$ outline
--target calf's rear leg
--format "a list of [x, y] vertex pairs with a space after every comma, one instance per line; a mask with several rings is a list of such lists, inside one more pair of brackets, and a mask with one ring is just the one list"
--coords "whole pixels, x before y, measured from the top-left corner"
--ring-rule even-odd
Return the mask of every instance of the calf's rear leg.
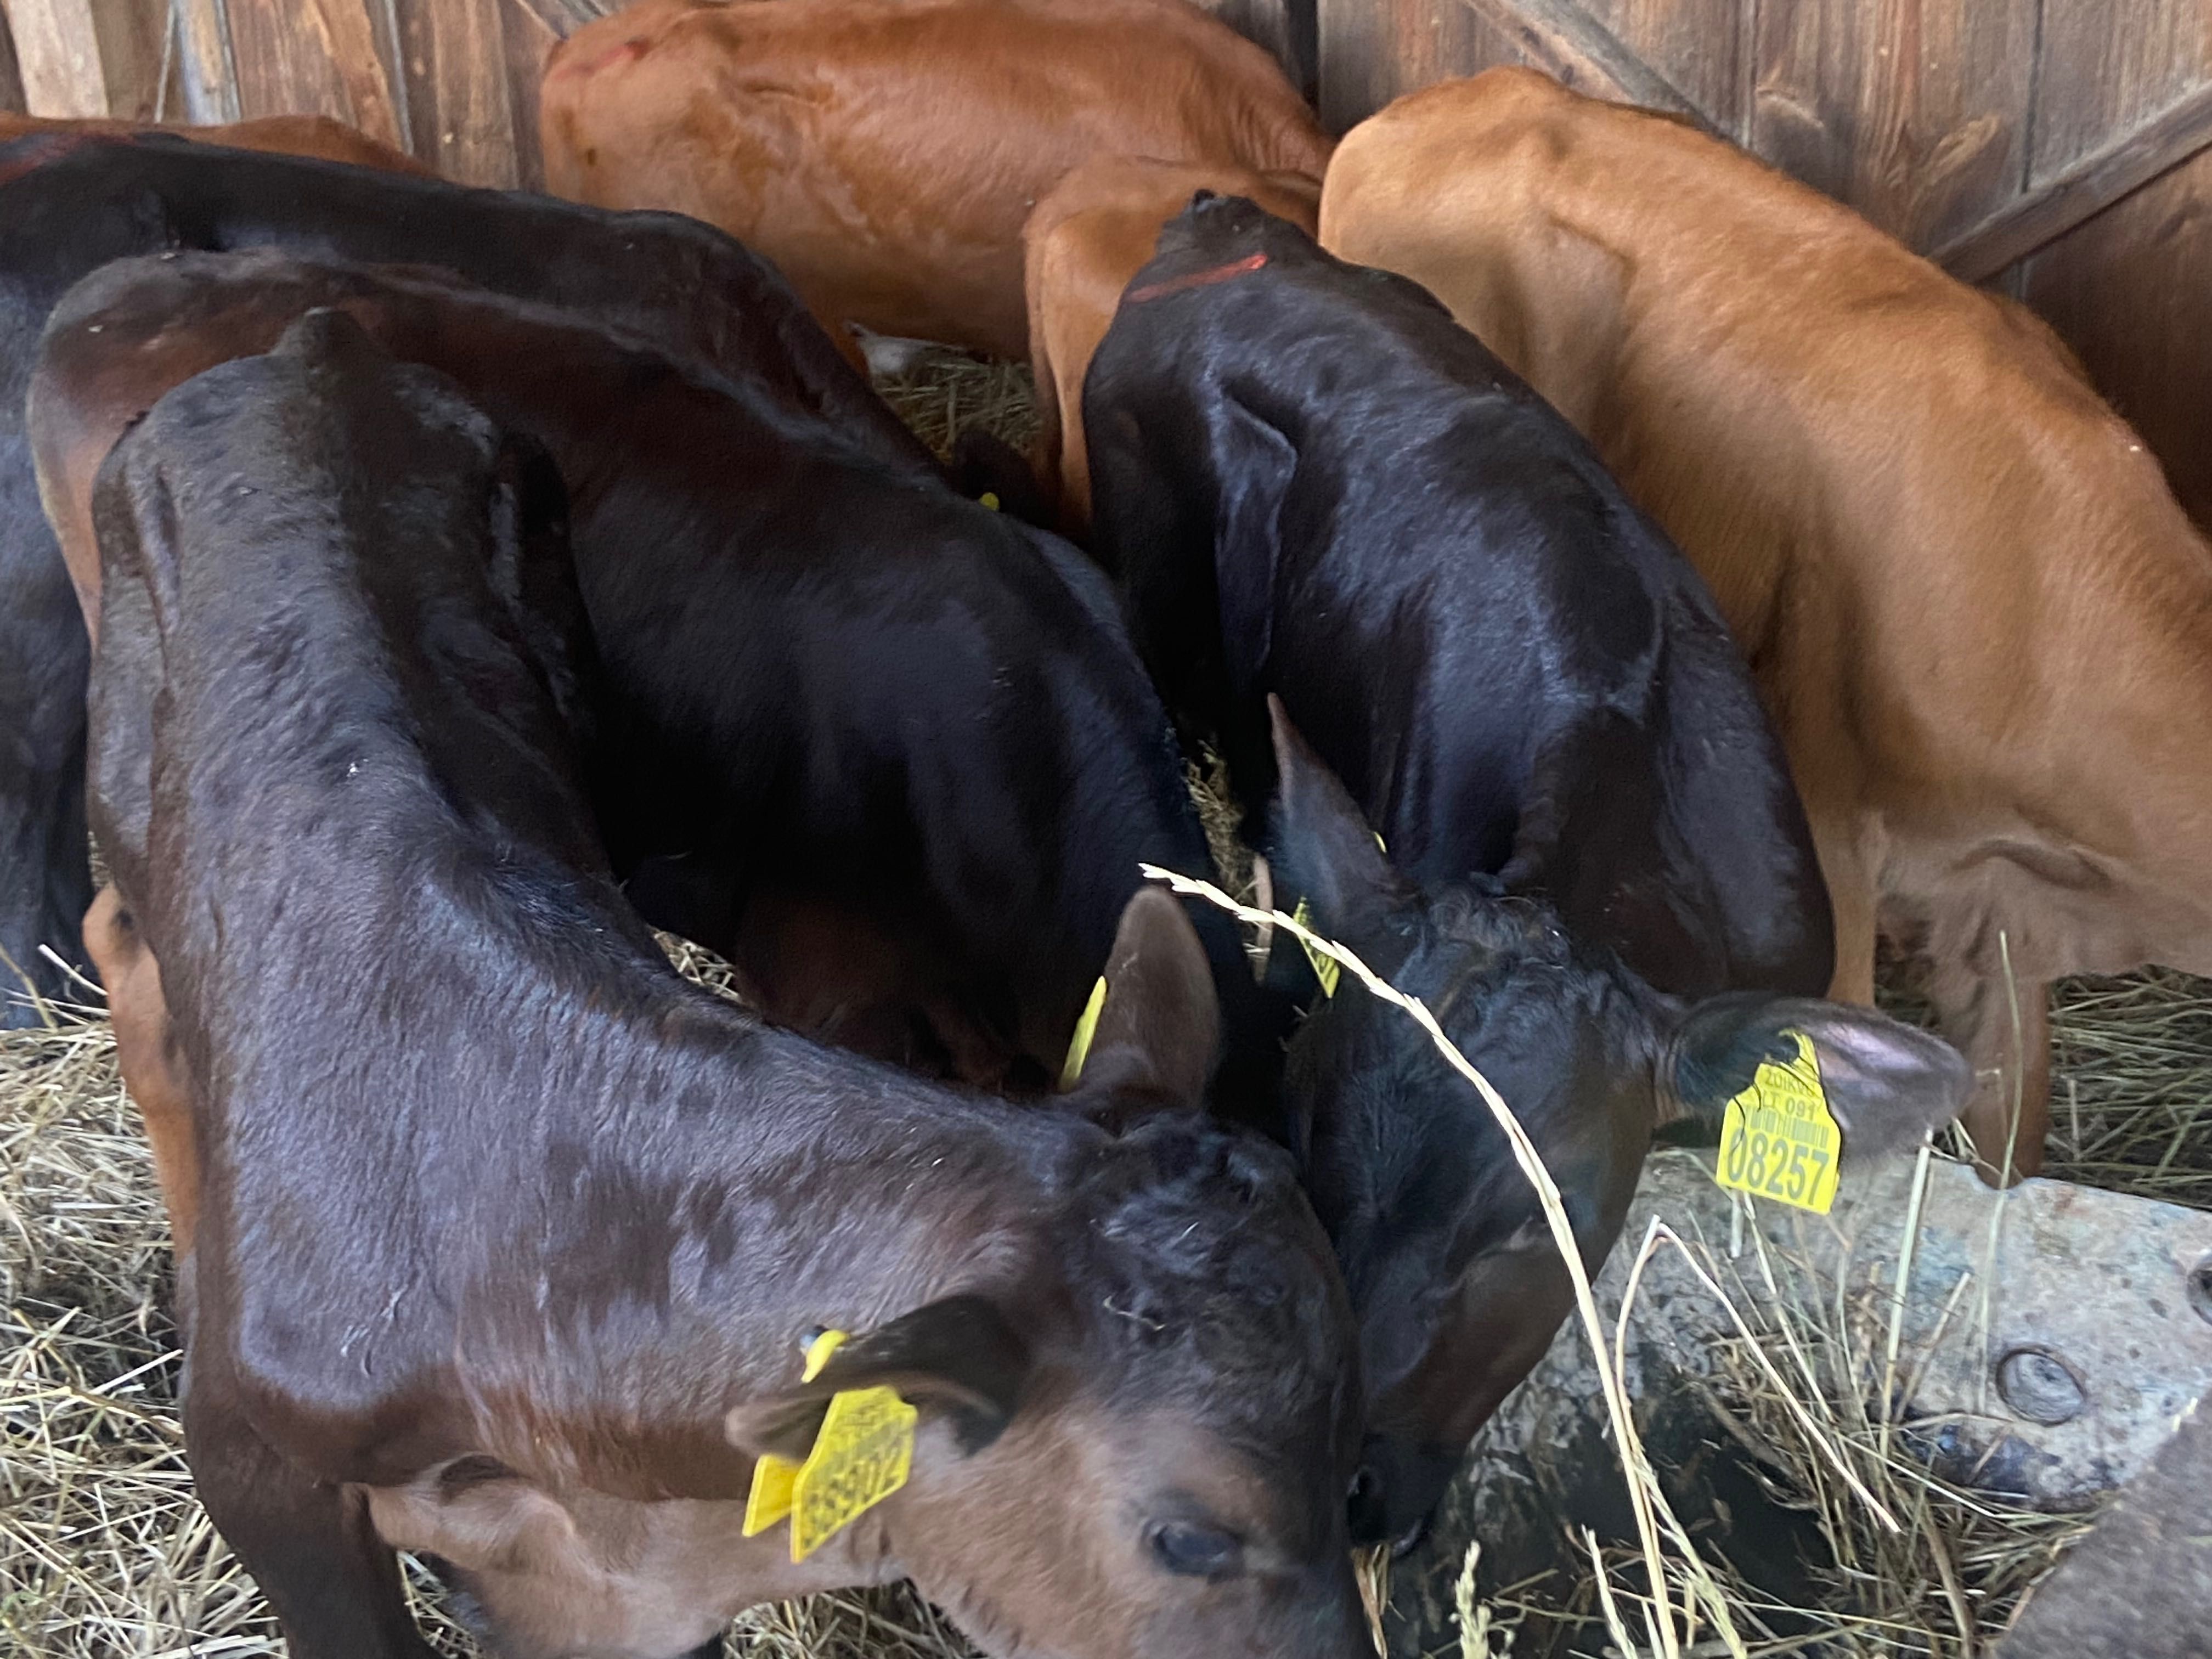
[[283, 1458], [261, 1440], [214, 1379], [188, 1377], [183, 1411], [188, 1458], [199, 1496], [215, 1525], [274, 1606], [293, 1659], [433, 1659], [407, 1610], [395, 1553], [375, 1534], [361, 1493], [315, 1480]]

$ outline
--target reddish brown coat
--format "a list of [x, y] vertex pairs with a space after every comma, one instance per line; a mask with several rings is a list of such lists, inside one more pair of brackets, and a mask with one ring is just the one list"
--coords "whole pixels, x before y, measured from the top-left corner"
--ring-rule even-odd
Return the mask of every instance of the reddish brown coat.
[[556, 193], [605, 207], [674, 209], [714, 222], [774, 261], [841, 341], [848, 321], [882, 334], [934, 339], [1013, 358], [1027, 350], [1020, 234], [1028, 212], [1073, 167], [1098, 154], [1133, 153], [1178, 162], [1320, 175], [1330, 146], [1315, 116], [1263, 50], [1177, 0], [647, 0], [578, 31], [550, 58], [542, 92], [541, 129], [548, 185]]

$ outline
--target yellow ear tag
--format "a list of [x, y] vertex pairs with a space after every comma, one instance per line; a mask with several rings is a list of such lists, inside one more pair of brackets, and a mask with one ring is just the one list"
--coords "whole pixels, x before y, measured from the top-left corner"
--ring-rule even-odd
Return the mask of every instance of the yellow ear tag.
[[[771, 1455], [758, 1459], [743, 1526], [744, 1536], [754, 1536], [788, 1516], [792, 1519], [791, 1559], [799, 1563], [851, 1521], [904, 1486], [909, 1477], [918, 1411], [887, 1386], [842, 1391], [832, 1397], [810, 1454], [803, 1465]], [[812, 1381], [847, 1337], [845, 1332], [825, 1331], [810, 1346], [801, 1381]]]
[[1000, 511], [1001, 505], [1000, 499], [995, 492], [988, 490], [981, 493], [977, 499], [981, 505], [993, 511]]
[[1102, 975], [1096, 983], [1071, 1038], [1060, 1080], [1060, 1088], [1063, 1091], [1072, 1089], [1079, 1080], [1088, 1054], [1108, 992], [1108, 981]]
[[[1340, 965], [1334, 958], [1320, 951], [1302, 938], [1300, 942], [1326, 997], [1333, 999], [1340, 975]], [[1292, 914], [1292, 919], [1302, 927], [1311, 927], [1311, 912], [1308, 901], [1302, 896]]]
[[[741, 1531], [745, 1538], [756, 1535], [792, 1514], [801, 1464], [770, 1453], [758, 1458]], [[847, 1333], [826, 1328], [809, 1344], [805, 1355], [801, 1382], [813, 1381], [835, 1351], [847, 1340]]]
[[1762, 1062], [1750, 1087], [1730, 1101], [1726, 1109], [1715, 1177], [1719, 1186], [1823, 1214], [1829, 1213], [1837, 1191], [1842, 1136], [1825, 1096], [1814, 1046], [1802, 1031], [1784, 1031], [1796, 1043], [1796, 1057], [1785, 1064]]
[[842, 1392], [833, 1396], [811, 1455], [799, 1474], [794, 1488], [790, 1559], [798, 1563], [859, 1516], [904, 1486], [910, 1474], [918, 1411], [890, 1388], [881, 1386]]

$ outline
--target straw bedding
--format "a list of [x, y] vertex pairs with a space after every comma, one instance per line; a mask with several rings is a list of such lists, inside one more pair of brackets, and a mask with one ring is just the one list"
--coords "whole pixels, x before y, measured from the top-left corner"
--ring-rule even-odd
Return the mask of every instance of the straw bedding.
[[[168, 1251], [147, 1148], [117, 1078], [112, 1044], [96, 1008], [55, 1010], [49, 1030], [0, 1036], [0, 1651], [60, 1659], [281, 1652], [272, 1622], [193, 1500], [177, 1422]], [[1696, 1540], [1703, 1562], [1682, 1571], [1731, 1609], [1732, 1639], [1705, 1618], [1690, 1652], [1972, 1653], [2081, 1521], [2021, 1514], [1936, 1482], [1893, 1439], [1867, 1401], [1865, 1312], [1824, 1286], [1796, 1286], [1779, 1263], [1784, 1297], [1739, 1298], [1758, 1334], [1723, 1366], [1711, 1400], [1711, 1440], [1753, 1447], [1771, 1498], [1802, 1512], [1817, 1540], [1799, 1609], [1778, 1607], [1727, 1564], [1725, 1537]], [[2204, 983], [2168, 972], [2067, 984], [2058, 1000], [2053, 1175], [2212, 1209], [2212, 1000]], [[730, 1650], [751, 1659], [955, 1659], [968, 1650], [918, 1598], [901, 1590], [759, 1609], [731, 1632]], [[884, 388], [902, 415], [940, 449], [970, 423], [1024, 445], [1035, 428], [1024, 371], [939, 355]], [[1595, 1573], [1576, 1581], [1508, 1588], [1480, 1605], [1463, 1584], [1468, 1656], [1547, 1646], [1548, 1630], [1602, 1610]], [[471, 1652], [468, 1638], [440, 1618], [428, 1576], [414, 1571], [424, 1624], [446, 1652]], [[1838, 1475], [1840, 1457], [1905, 1524], [1889, 1534]], [[1610, 1550], [1607, 1581], [1618, 1601], [1642, 1585], [1638, 1565]], [[1218, 790], [1201, 789], [1218, 847], [1231, 854]], [[713, 982], [712, 959], [671, 942], [678, 966]], [[1620, 1646], [1599, 1625], [1580, 1624], [1576, 1651]], [[1759, 1350], [1800, 1356], [1775, 1382]], [[1645, 1639], [1632, 1600], [1618, 1602], [1640, 1650]]]

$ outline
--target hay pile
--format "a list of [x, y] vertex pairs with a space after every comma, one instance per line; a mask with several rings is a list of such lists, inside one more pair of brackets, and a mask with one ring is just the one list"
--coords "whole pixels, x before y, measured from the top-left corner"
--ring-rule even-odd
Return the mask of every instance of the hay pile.
[[[0, 1035], [0, 1649], [47, 1659], [276, 1654], [276, 1629], [193, 1499], [173, 1406], [178, 1361], [168, 1316], [170, 1261], [147, 1147], [118, 1082], [112, 1042], [97, 1009], [57, 1010], [47, 1030]], [[1728, 1565], [1711, 1535], [1668, 1572], [1677, 1590], [1727, 1607], [1743, 1653], [1969, 1654], [2081, 1522], [2019, 1513], [1934, 1481], [1868, 1407], [1868, 1344], [1881, 1334], [1863, 1304], [1809, 1285], [1779, 1299], [1738, 1297], [1744, 1310], [1772, 1309], [1726, 1366], [1711, 1400], [1711, 1438], [1752, 1447], [1775, 1500], [1803, 1509], [1820, 1544], [1805, 1577], [1814, 1593], [1803, 1607], [1779, 1607]], [[2060, 1002], [2054, 1174], [2212, 1208], [2212, 999], [2200, 981], [2154, 974], [2066, 986]], [[956, 1633], [911, 1594], [894, 1592], [760, 1609], [732, 1631], [729, 1650], [749, 1659], [957, 1659], [968, 1651]], [[897, 407], [941, 451], [964, 426], [979, 422], [1018, 446], [1033, 432], [1025, 372], [939, 355], [884, 389]], [[1609, 1639], [1581, 1621], [1599, 1599], [1601, 1579], [1589, 1572], [1575, 1583], [1509, 1586], [1478, 1607], [1467, 1578], [1467, 1656], [1534, 1651], [1564, 1620], [1583, 1630], [1575, 1650], [1596, 1654]], [[1643, 1583], [1637, 1561], [1608, 1549], [1604, 1583], [1640, 1650], [1647, 1647], [1633, 1599]], [[437, 1615], [434, 1585], [414, 1571], [423, 1623], [447, 1653], [472, 1652], [467, 1638]], [[1884, 1528], [1842, 1473], [1845, 1468], [1901, 1522]], [[711, 957], [673, 945], [679, 968], [715, 983]], [[1724, 1653], [1708, 1615], [1690, 1652]]]

